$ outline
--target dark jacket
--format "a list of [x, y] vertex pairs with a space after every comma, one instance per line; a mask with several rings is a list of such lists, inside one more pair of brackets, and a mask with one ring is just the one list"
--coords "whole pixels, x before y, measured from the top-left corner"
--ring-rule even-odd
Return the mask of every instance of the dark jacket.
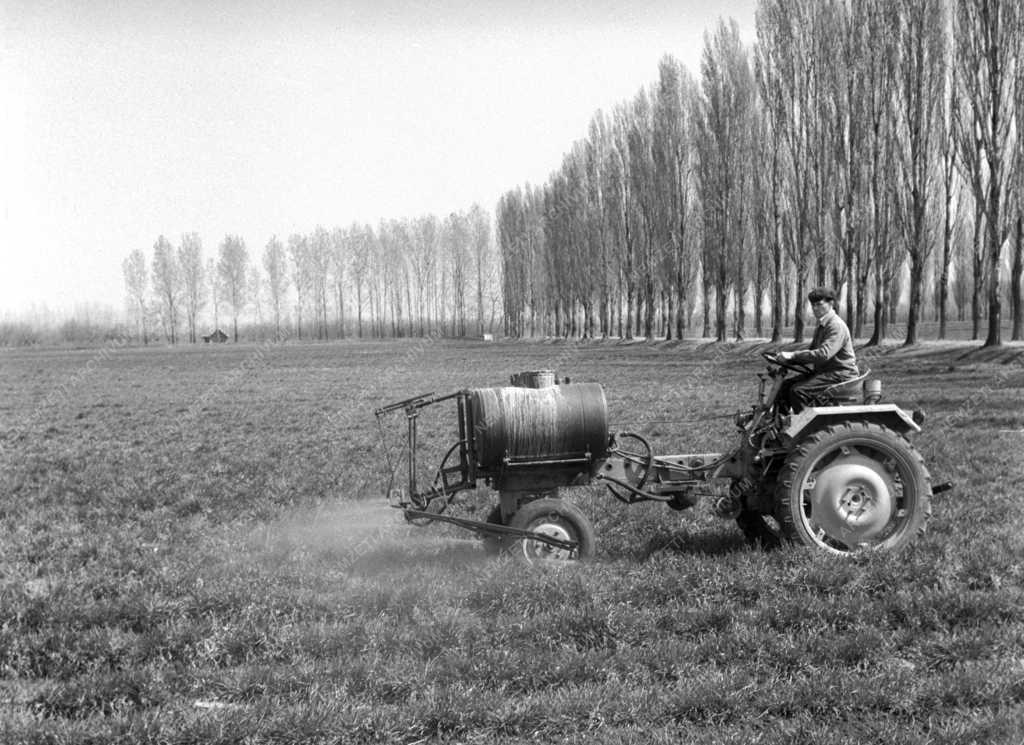
[[833, 309], [820, 320], [813, 336], [810, 347], [806, 350], [798, 351], [793, 354], [793, 361], [807, 364], [814, 368], [815, 375], [834, 373], [844, 379], [859, 376], [854, 350], [852, 336], [846, 324]]

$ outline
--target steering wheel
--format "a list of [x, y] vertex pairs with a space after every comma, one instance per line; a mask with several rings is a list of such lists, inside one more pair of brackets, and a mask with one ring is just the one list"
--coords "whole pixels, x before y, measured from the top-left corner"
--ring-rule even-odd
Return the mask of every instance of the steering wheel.
[[769, 363], [799, 374], [807, 374], [812, 372], [812, 368], [802, 363], [798, 363], [782, 360], [776, 353], [765, 351], [760, 355]]

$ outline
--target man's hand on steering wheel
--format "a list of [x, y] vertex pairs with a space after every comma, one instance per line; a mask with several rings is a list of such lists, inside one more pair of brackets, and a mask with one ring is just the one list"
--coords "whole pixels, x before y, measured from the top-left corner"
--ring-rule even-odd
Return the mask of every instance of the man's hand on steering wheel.
[[767, 352], [762, 353], [763, 358], [770, 363], [791, 371], [801, 374], [806, 374], [812, 372], [811, 368], [803, 363], [793, 361], [794, 352], [782, 351], [777, 353]]

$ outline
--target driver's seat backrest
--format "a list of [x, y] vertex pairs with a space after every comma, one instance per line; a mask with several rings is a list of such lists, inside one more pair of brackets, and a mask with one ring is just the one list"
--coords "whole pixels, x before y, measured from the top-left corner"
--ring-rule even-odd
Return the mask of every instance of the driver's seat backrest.
[[863, 390], [866, 379], [872, 372], [868, 368], [866, 371], [854, 378], [836, 383], [824, 389], [816, 395], [812, 405], [847, 405], [858, 404], [863, 401]]

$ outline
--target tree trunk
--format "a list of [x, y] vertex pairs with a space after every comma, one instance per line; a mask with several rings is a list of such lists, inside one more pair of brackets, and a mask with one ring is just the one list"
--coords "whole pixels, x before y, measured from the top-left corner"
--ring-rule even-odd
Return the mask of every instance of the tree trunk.
[[875, 277], [875, 288], [873, 322], [874, 326], [873, 333], [867, 344], [869, 347], [881, 345], [886, 335], [886, 311], [888, 305], [886, 283], [882, 276], [881, 262], [876, 266]]
[[1001, 301], [999, 289], [999, 280], [1002, 243], [999, 228], [999, 207], [1000, 193], [998, 184], [991, 185], [990, 206], [987, 223], [987, 233], [989, 253], [989, 307], [988, 332], [984, 347], [1001, 346]]
[[620, 326], [624, 326], [625, 339], [633, 339], [634, 296], [633, 288], [630, 283], [627, 283], [626, 292], [626, 306], [625, 321], [623, 325], [620, 317]]
[[343, 287], [340, 283], [336, 285], [338, 309], [338, 338], [342, 339], [345, 338], [344, 321], [344, 300]]
[[888, 306], [887, 321], [894, 324], [897, 320], [899, 299], [901, 292], [900, 274], [901, 270], [897, 269], [893, 277], [891, 277], [889, 285], [887, 289]]
[[783, 298], [784, 289], [783, 284], [783, 271], [782, 250], [780, 245], [776, 244], [773, 248], [774, 276], [772, 295], [772, 332], [771, 339], [772, 343], [779, 343], [782, 338], [784, 321], [783, 317], [785, 304]]
[[646, 305], [644, 319], [644, 335], [647, 340], [652, 340], [654, 333], [655, 300], [653, 268], [649, 263], [647, 270], [647, 277], [645, 283], [645, 295]]
[[676, 318], [674, 293], [671, 291], [662, 290], [663, 310], [663, 322], [666, 341], [673, 339], [673, 327], [675, 324]]
[[804, 339], [804, 330], [805, 326], [803, 312], [805, 289], [804, 281], [805, 268], [801, 259], [801, 265], [797, 267], [796, 286], [795, 298], [793, 302], [794, 322], [794, 336], [793, 341], [796, 343], [802, 343]]
[[949, 270], [951, 261], [952, 243], [952, 222], [947, 208], [944, 226], [942, 267], [940, 275], [938, 311], [939, 317], [939, 326], [938, 339], [945, 339], [947, 334], [947, 322], [949, 286]]
[[741, 341], [744, 335], [746, 319], [745, 311], [746, 289], [746, 282], [745, 269], [742, 256], [742, 248], [740, 254], [740, 260], [737, 269], [734, 292], [735, 300], [734, 312], [735, 326], [735, 334], [736, 341]]
[[710, 290], [706, 281], [702, 288], [702, 309], [703, 313], [702, 332], [702, 337], [707, 339], [710, 335], [710, 321], [711, 317], [710, 306]]
[[679, 255], [676, 271], [675, 283], [678, 303], [676, 315], [673, 320], [676, 326], [675, 333], [676, 340], [682, 340], [684, 336], [685, 326], [685, 308], [687, 300], [686, 289], [684, 286], [684, 277], [682, 269], [682, 264], [683, 258]]
[[903, 346], [910, 346], [917, 343], [917, 328], [920, 311], [924, 269], [923, 262], [919, 251], [914, 251], [911, 256], [910, 277], [910, 293], [906, 337]]
[[718, 343], [726, 341], [726, 331], [727, 327], [726, 314], [728, 295], [726, 288], [727, 282], [727, 277], [723, 271], [719, 276], [716, 288], [716, 309], [715, 332], [715, 339]]
[[976, 208], [972, 249], [974, 254], [972, 264], [973, 276], [971, 306], [972, 322], [972, 340], [978, 340], [980, 336], [981, 316], [981, 298], [984, 276], [984, 265], [982, 243], [983, 213], [980, 203]]
[[1024, 332], [1024, 306], [1022, 306], [1022, 274], [1024, 274], [1024, 238], [1022, 234], [1024, 218], [1018, 213], [1016, 224], [1014, 255], [1011, 273], [1011, 298], [1012, 326], [1011, 341], [1020, 341]]
[[763, 312], [761, 301], [764, 293], [765, 275], [764, 258], [762, 253], [758, 250], [755, 279], [755, 285], [753, 295], [753, 303], [755, 334], [759, 338], [764, 336]]

